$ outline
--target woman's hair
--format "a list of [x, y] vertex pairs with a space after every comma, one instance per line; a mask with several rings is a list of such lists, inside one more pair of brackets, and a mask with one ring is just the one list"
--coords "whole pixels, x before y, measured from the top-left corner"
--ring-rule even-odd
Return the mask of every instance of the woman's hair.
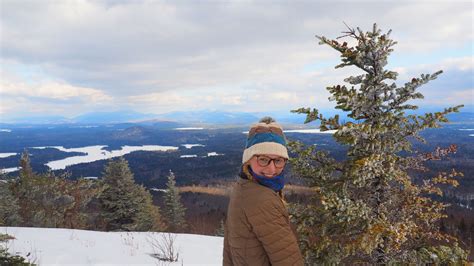
[[247, 162], [242, 165], [241, 173], [242, 173], [241, 177], [244, 178], [248, 179], [249, 180], [254, 180], [254, 179], [249, 170], [250, 165], [249, 162]]

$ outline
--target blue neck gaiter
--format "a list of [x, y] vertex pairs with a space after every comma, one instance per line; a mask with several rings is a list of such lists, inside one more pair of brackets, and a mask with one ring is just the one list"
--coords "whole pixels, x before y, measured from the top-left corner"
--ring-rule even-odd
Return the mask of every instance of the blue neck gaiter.
[[257, 174], [253, 172], [253, 170], [249, 166], [249, 171], [252, 175], [258, 182], [260, 184], [269, 188], [270, 188], [276, 192], [277, 192], [283, 189], [285, 183], [284, 181], [284, 177], [283, 173], [272, 178], [268, 178], [264, 176], [257, 175]]

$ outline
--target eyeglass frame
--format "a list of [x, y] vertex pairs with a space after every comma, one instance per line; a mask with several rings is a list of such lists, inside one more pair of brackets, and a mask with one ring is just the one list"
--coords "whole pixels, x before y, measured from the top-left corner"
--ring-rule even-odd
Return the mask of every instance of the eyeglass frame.
[[[288, 159], [281, 157], [275, 158], [271, 158], [265, 155], [255, 155], [255, 156], [257, 159], [257, 164], [261, 167], [265, 167], [269, 166], [272, 161], [273, 161], [274, 166], [279, 169], [284, 168], [288, 160]], [[265, 157], [269, 159], [268, 164], [265, 165], [261, 165], [259, 159], [259, 157]], [[282, 166], [277, 166], [277, 164], [275, 160], [277, 160], [278, 159], [283, 159], [283, 163], [284, 162]]]

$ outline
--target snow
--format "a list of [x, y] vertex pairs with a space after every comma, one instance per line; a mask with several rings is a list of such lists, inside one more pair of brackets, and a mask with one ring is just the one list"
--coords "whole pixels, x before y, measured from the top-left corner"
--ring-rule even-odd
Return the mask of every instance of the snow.
[[136, 232], [102, 232], [71, 229], [37, 228], [0, 227], [0, 232], [14, 236], [16, 239], [8, 242], [9, 252], [13, 254], [18, 254], [39, 265], [125, 265], [222, 265], [223, 237], [218, 237], [187, 234], [171, 234], [176, 236], [174, 247], [179, 251], [178, 262], [164, 263], [150, 255], [156, 253], [151, 244], [152, 239], [162, 241], [161, 237], [168, 233]]
[[[220, 154], [216, 152], [211, 152], [207, 153], [207, 156], [201, 156], [205, 158], [206, 157], [221, 156], [225, 155], [224, 154]], [[181, 155], [180, 158], [197, 158], [198, 156], [194, 154], [192, 155]]]
[[0, 169], [0, 172], [7, 173], [14, 172], [20, 170], [20, 168], [18, 167], [13, 167], [11, 168], [4, 168]]
[[180, 158], [195, 158], [198, 156], [196, 155], [181, 155]]
[[54, 148], [64, 152], [76, 152], [87, 153], [84, 155], [74, 156], [59, 160], [49, 162], [45, 164], [53, 170], [59, 170], [64, 169], [68, 166], [84, 163], [94, 162], [94, 161], [107, 159], [125, 155], [126, 154], [136, 151], [160, 151], [177, 150], [179, 147], [169, 146], [152, 145], [134, 146], [122, 146], [121, 150], [117, 150], [107, 151], [102, 149], [107, 145], [94, 145], [96, 146], [91, 146], [76, 148], [65, 148], [61, 146], [33, 147], [31, 148], [37, 149]]
[[208, 158], [209, 157], [216, 156], [221, 156], [225, 154], [219, 154], [215, 152], [209, 152], [211, 153], [207, 153]]
[[152, 188], [149, 190], [154, 191], [161, 192], [165, 192], [168, 190], [164, 189]]
[[185, 127], [181, 128], [175, 128], [175, 130], [202, 130], [205, 128], [197, 127]]
[[17, 155], [17, 153], [0, 153], [0, 158], [7, 158], [8, 157]]
[[188, 149], [191, 149], [193, 147], [205, 147], [205, 145], [201, 144], [183, 144], [181, 145]]

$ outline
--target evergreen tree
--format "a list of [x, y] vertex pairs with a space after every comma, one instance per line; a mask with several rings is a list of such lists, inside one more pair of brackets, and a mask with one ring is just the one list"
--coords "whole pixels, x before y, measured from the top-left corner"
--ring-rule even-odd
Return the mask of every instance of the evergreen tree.
[[34, 174], [33, 173], [30, 162], [29, 154], [27, 150], [25, 149], [21, 156], [20, 161], [20, 177], [21, 177], [25, 178], [30, 177]]
[[32, 198], [34, 198], [33, 193], [37, 188], [34, 184], [34, 173], [31, 168], [29, 155], [26, 149], [22, 154], [19, 162], [20, 168], [19, 176], [17, 182], [12, 183], [10, 188], [14, 196], [18, 199], [19, 209], [19, 214], [23, 222], [23, 226], [33, 226], [33, 219], [35, 208], [32, 203], [37, 202]]
[[180, 201], [180, 197], [178, 189], [176, 186], [175, 175], [170, 169], [170, 173], [168, 177], [167, 186], [166, 192], [164, 198], [165, 207], [164, 214], [167, 224], [168, 230], [172, 232], [178, 232], [186, 228], [186, 223], [184, 217], [186, 209], [185, 208]]
[[17, 200], [19, 207], [18, 213], [22, 221], [21, 226], [42, 227], [82, 228], [85, 228], [87, 223], [87, 206], [92, 199], [97, 196], [99, 189], [93, 185], [94, 181], [86, 180], [70, 180], [65, 176], [56, 176], [51, 172], [44, 174], [37, 174], [33, 173], [28, 176], [20, 174], [19, 179], [11, 182], [9, 188], [14, 198], [11, 204]]
[[130, 170], [127, 161], [121, 157], [115, 161], [111, 161], [106, 165], [103, 180], [105, 188], [99, 198], [103, 209], [103, 217], [105, 221], [107, 230], [130, 231], [139, 231], [158, 230], [162, 228], [158, 207], [153, 205], [151, 195], [142, 186], [138, 186], [134, 181], [133, 174]]
[[10, 189], [10, 184], [6, 182], [0, 182], [0, 225], [13, 226], [19, 226], [22, 221], [19, 212], [20, 207], [18, 203], [18, 199], [14, 196]]
[[99, 192], [100, 188], [96, 186], [95, 181], [83, 180], [69, 180], [68, 175], [56, 176], [50, 171], [44, 174], [38, 174], [33, 172], [31, 168], [28, 152], [25, 150], [19, 163], [21, 168], [19, 177], [7, 183], [0, 184], [0, 220], [9, 225], [16, 225], [38, 227], [86, 228], [88, 220], [87, 210], [89, 202], [96, 197]]
[[14, 239], [14, 237], [7, 234], [4, 234], [0, 233], [0, 265], [6, 265], [23, 266], [27, 266], [34, 265], [24, 261], [26, 260], [22, 257], [17, 255], [13, 255], [9, 254], [8, 250], [8, 246], [7, 242], [12, 239]]
[[139, 211], [136, 218], [136, 226], [135, 230], [140, 231], [162, 231], [165, 227], [162, 220], [159, 207], [153, 204], [153, 199], [151, 194], [147, 191], [145, 187], [141, 186], [137, 186], [137, 194], [141, 201], [139, 205]]
[[[343, 262], [360, 263], [438, 263], [444, 261], [461, 261], [467, 257], [452, 238], [438, 230], [438, 220], [442, 218], [446, 205], [432, 199], [429, 194], [442, 194], [439, 184], [458, 185], [454, 177], [462, 175], [454, 170], [434, 177], [428, 177], [422, 182], [415, 182], [410, 174], [415, 170], [426, 171], [424, 162], [438, 159], [456, 151], [455, 145], [423, 155], [412, 153], [410, 139], [425, 140], [418, 134], [422, 129], [438, 127], [440, 122], [447, 122], [446, 114], [458, 111], [461, 105], [439, 112], [422, 115], [406, 114], [406, 111], [415, 110], [417, 106], [407, 103], [411, 100], [424, 98], [416, 89], [437, 77], [442, 71], [413, 78], [399, 88], [395, 83], [398, 73], [384, 69], [395, 42], [390, 39], [390, 31], [384, 35], [374, 23], [373, 30], [368, 32], [349, 28], [344, 37], [355, 39], [355, 45], [351, 47], [348, 43], [317, 36], [321, 44], [326, 44], [341, 53], [342, 63], [335, 68], [354, 66], [363, 72], [359, 75], [344, 79], [351, 86], [337, 85], [327, 88], [332, 95], [329, 100], [336, 101], [336, 108], [348, 112], [348, 117], [353, 121], [341, 123], [338, 115], [328, 118], [323, 117], [317, 109], [303, 108], [292, 111], [308, 115], [305, 124], [319, 119], [321, 131], [335, 129], [334, 137], [337, 142], [348, 147], [347, 159], [338, 162], [326, 152], [318, 150], [313, 146], [306, 147], [300, 142], [291, 143], [291, 148], [298, 156], [292, 160], [294, 172], [306, 179], [315, 192], [310, 204], [293, 207], [294, 220], [297, 224], [302, 247], [307, 263], [339, 263]], [[450, 242], [450, 248], [439, 244]], [[414, 156], [400, 156], [410, 153]], [[438, 254], [445, 254], [444, 259]]]

